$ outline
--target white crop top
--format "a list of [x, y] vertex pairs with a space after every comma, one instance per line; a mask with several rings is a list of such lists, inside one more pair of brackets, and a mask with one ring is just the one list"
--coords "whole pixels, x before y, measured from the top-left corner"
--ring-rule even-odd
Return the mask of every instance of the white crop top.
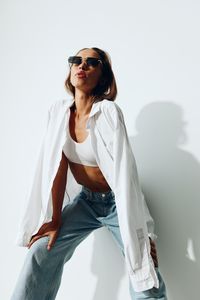
[[98, 166], [95, 158], [91, 143], [91, 139], [90, 132], [89, 130], [86, 131], [89, 131], [88, 135], [84, 141], [80, 143], [77, 142], [72, 139], [69, 128], [69, 124], [68, 122], [67, 131], [67, 138], [65, 143], [63, 147], [63, 151], [66, 156], [69, 160], [70, 161], [81, 164], [89, 166], [97, 167]]

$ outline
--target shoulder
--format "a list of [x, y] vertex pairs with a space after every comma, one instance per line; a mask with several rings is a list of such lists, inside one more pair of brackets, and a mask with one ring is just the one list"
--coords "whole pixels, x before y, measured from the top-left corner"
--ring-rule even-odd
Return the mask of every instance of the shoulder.
[[103, 99], [101, 105], [101, 111], [105, 117], [106, 119], [110, 124], [113, 128], [113, 129], [117, 128], [120, 123], [123, 124], [124, 124], [124, 118], [122, 110], [118, 104], [116, 102], [107, 100], [108, 99]]
[[58, 113], [64, 111], [72, 104], [73, 100], [69, 98], [65, 99], [61, 99], [57, 100], [50, 105], [48, 110], [50, 114], [54, 113]]
[[105, 99], [101, 101], [101, 107], [109, 110], [118, 109], [118, 108], [120, 109], [119, 105], [115, 102], [117, 101], [113, 101]]

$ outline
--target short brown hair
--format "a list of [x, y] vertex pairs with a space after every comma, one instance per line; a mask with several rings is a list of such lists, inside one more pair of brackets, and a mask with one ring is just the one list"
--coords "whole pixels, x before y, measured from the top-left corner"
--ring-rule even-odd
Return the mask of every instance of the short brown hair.
[[[102, 62], [102, 75], [99, 82], [92, 92], [92, 96], [94, 97], [95, 102], [102, 101], [103, 99], [107, 99], [111, 101], [114, 101], [117, 95], [117, 89], [116, 82], [114, 74], [112, 70], [111, 61], [109, 54], [107, 52], [100, 49], [96, 47], [91, 47], [93, 48], [84, 48], [78, 51], [76, 55], [81, 51], [87, 49], [93, 49], [99, 56]], [[74, 96], [75, 96], [75, 89], [70, 80], [71, 70], [70, 71], [65, 81], [65, 86], [66, 90]]]

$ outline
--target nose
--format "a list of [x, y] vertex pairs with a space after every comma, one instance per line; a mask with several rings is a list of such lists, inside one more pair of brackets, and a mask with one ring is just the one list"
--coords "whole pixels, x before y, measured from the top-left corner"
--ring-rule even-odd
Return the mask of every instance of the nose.
[[77, 67], [80, 69], [85, 69], [87, 66], [86, 60], [82, 59], [82, 60], [81, 64]]

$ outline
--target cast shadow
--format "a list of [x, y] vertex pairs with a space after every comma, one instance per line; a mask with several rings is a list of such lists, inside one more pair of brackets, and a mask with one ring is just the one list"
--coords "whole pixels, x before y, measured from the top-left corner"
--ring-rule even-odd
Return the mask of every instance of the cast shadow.
[[200, 236], [199, 232], [200, 224], [200, 219], [199, 217], [200, 205], [199, 197], [200, 193], [200, 165], [198, 160], [190, 153], [182, 148], [187, 145], [186, 123], [183, 119], [183, 112], [180, 106], [171, 102], [153, 102], [144, 107], [138, 116], [136, 123], [136, 127], [138, 134], [130, 139], [131, 146], [136, 160], [140, 180], [149, 209], [156, 223], [156, 232], [158, 235], [157, 245], [161, 272], [166, 282], [168, 289], [169, 300], [180, 300], [199, 299], [200, 252]]
[[124, 261], [122, 255], [117, 246], [110, 232], [104, 227], [101, 228], [93, 232], [94, 237], [93, 252], [91, 262], [91, 271], [95, 276], [97, 280], [94, 294], [92, 300], [117, 300], [122, 280], [125, 274], [125, 266]]

